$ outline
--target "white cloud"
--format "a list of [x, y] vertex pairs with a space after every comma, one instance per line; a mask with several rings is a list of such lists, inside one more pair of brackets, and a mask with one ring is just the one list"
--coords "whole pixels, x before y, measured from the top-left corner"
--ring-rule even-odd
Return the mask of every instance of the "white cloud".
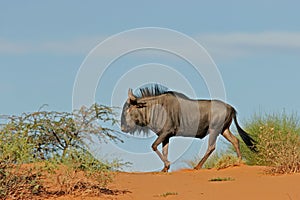
[[18, 43], [5, 40], [0, 38], [0, 54], [17, 54], [24, 53], [26, 51], [26, 47], [27, 45], [22, 44]]
[[[192, 37], [207, 49], [208, 52], [215, 58], [233, 58], [252, 55], [259, 53], [281, 53], [285, 52], [292, 53], [300, 53], [300, 32], [261, 32], [259, 33], [238, 33], [202, 34]], [[6, 40], [0, 38], [0, 54], [15, 54], [38, 53], [65, 54], [78, 55], [85, 55], [97, 45], [109, 36], [95, 36], [93, 37], [86, 37], [57, 41], [59, 40], [36, 43], [38, 42], [23, 42], [23, 43]], [[151, 35], [145, 35], [131, 38], [123, 41], [116, 41], [115, 48], [121, 48], [133, 43], [138, 44], [146, 40], [151, 42]], [[188, 46], [176, 41], [176, 43], [170, 43], [171, 46], [175, 46], [186, 49], [190, 49]], [[106, 53], [109, 57], [116, 49], [107, 49]], [[161, 41], [166, 40], [167, 35], [161, 35]], [[152, 37], [153, 42], [157, 44], [157, 37], [155, 37], [156, 42]], [[194, 56], [200, 56], [198, 55], [193, 55], [193, 52], [189, 52]]]
[[96, 45], [100, 42], [106, 38], [99, 35], [99, 37], [87, 37], [72, 39], [58, 41], [60, 40], [41, 42], [34, 42], [36, 41], [31, 42], [25, 41], [27, 42], [18, 42], [2, 39], [0, 37], [0, 54], [17, 54], [15, 55], [21, 54], [42, 53], [65, 54], [86, 54]]
[[212, 55], [217, 57], [228, 58], [234, 57], [247, 56], [260, 53], [281, 53], [285, 52], [292, 53], [300, 53], [300, 32], [262, 32], [260, 33], [241, 33], [219, 34], [212, 34], [198, 35], [196, 38], [197, 41], [205, 46]]

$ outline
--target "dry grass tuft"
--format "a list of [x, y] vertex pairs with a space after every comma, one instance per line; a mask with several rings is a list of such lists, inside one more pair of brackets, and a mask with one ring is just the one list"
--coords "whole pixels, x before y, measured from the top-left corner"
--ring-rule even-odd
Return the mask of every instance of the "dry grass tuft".
[[237, 157], [230, 154], [226, 154], [222, 156], [221, 156], [216, 162], [214, 167], [219, 170], [220, 169], [224, 169], [229, 167], [238, 166], [240, 165], [240, 162], [238, 158]]

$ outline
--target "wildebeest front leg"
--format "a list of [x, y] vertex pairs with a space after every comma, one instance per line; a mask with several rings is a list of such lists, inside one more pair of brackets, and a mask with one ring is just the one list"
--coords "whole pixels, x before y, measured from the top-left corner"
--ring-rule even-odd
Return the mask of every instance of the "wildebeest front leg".
[[170, 166], [170, 162], [168, 160], [168, 150], [169, 142], [169, 138], [166, 138], [163, 142], [162, 144], [163, 146], [162, 150], [164, 158], [165, 158], [165, 162], [164, 163], [165, 165], [163, 170], [161, 171], [163, 172], [167, 172], [169, 170]]
[[[168, 150], [169, 138], [164, 135], [160, 135], [155, 141], [152, 145], [152, 148], [164, 163], [164, 169], [161, 171], [166, 172], [167, 172], [170, 167], [170, 163], [167, 158], [168, 154]], [[163, 155], [157, 148], [160, 143], [163, 143]]]

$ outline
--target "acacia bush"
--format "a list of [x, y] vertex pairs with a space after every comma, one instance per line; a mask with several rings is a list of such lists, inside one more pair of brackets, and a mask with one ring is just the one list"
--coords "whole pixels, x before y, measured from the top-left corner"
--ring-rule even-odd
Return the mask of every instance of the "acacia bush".
[[300, 172], [300, 126], [298, 117], [295, 115], [288, 115], [285, 113], [280, 114], [273, 114], [271, 115], [267, 114], [263, 116], [254, 116], [251, 121], [248, 122], [245, 127], [246, 130], [257, 142], [256, 146], [258, 151], [257, 153], [251, 151], [241, 142], [241, 147], [242, 153], [245, 159], [247, 164], [254, 165], [263, 165], [272, 167], [267, 171], [270, 173], [293, 173]]
[[[87, 149], [86, 143], [90, 139], [92, 135], [97, 137], [101, 140], [109, 140], [120, 141], [111, 128], [117, 122], [115, 113], [113, 108], [101, 105], [95, 104], [88, 108], [84, 107], [71, 113], [66, 112], [46, 111], [41, 111], [30, 113], [24, 113], [19, 116], [10, 116], [5, 124], [1, 125], [0, 130], [0, 194], [0, 199], [11, 198], [19, 199], [26, 198], [32, 198], [32, 195], [40, 194], [44, 188], [41, 181], [41, 175], [46, 173], [55, 174], [58, 166], [66, 166], [71, 171], [82, 172], [85, 177], [95, 182], [101, 187], [106, 185], [113, 177], [110, 171], [122, 167], [124, 164], [117, 160], [111, 163], [99, 160], [93, 157]], [[68, 192], [75, 185], [70, 185], [65, 191], [60, 191], [62, 195]], [[65, 176], [63, 180], [68, 181], [73, 177]], [[87, 183], [80, 183], [85, 185]]]
[[[98, 137], [102, 140], [108, 139], [115, 140], [119, 139], [113, 134], [114, 130], [109, 127], [117, 122], [115, 118], [116, 115], [111, 107], [95, 104], [88, 108], [84, 107], [71, 113], [66, 112], [46, 111], [41, 111], [30, 113], [24, 113], [19, 116], [10, 116], [7, 124], [2, 129], [2, 140], [4, 141], [11, 142], [11, 140], [18, 140], [23, 139], [27, 141], [21, 144], [27, 143], [31, 145], [30, 149], [33, 151], [29, 153], [36, 159], [46, 160], [53, 157], [58, 156], [64, 159], [70, 149], [76, 149], [85, 148], [85, 141], [93, 135]], [[14, 152], [20, 152], [24, 147]], [[30, 162], [30, 160], [22, 160], [26, 162]], [[108, 123], [108, 126], [104, 126]]]

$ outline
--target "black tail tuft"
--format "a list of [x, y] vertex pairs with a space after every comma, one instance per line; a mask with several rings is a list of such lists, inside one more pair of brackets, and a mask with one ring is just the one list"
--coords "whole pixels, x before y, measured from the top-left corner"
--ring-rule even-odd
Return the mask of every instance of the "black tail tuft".
[[256, 152], [257, 152], [257, 149], [255, 143], [256, 145], [256, 141], [247, 133], [239, 126], [236, 115], [236, 111], [233, 112], [235, 112], [233, 117], [239, 134], [246, 145], [248, 146], [251, 151]]

